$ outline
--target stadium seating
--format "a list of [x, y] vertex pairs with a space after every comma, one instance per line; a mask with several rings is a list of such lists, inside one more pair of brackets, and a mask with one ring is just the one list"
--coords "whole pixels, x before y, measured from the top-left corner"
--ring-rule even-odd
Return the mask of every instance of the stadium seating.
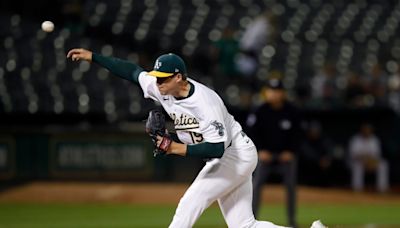
[[[345, 74], [350, 70], [366, 73], [378, 61], [388, 73], [395, 73], [396, 67], [389, 67], [398, 63], [400, 56], [400, 40], [399, 36], [400, 4], [396, 1], [361, 0], [357, 1], [289, 0], [285, 1], [265, 0], [193, 0], [189, 1], [171, 0], [155, 0], [135, 1], [131, 0], [101, 1], [88, 0], [82, 3], [81, 22], [73, 24], [63, 23], [51, 33], [41, 32], [39, 19], [8, 11], [0, 11], [0, 38], [0, 113], [11, 115], [15, 113], [42, 114], [50, 115], [67, 114], [87, 115], [94, 114], [105, 115], [107, 120], [111, 122], [129, 118], [139, 120], [154, 105], [142, 98], [140, 89], [123, 80], [116, 80], [105, 70], [84, 62], [72, 63], [65, 58], [67, 50], [74, 47], [84, 47], [103, 54], [138, 61], [147, 69], [151, 69], [152, 60], [161, 53], [173, 51], [184, 56], [192, 72], [204, 72], [197, 68], [194, 61], [199, 53], [206, 53], [210, 45], [221, 37], [222, 31], [228, 26], [236, 31], [235, 36], [240, 37], [249, 22], [266, 9], [270, 9], [278, 16], [279, 34], [274, 44], [270, 44], [263, 49], [259, 57], [260, 67], [251, 85], [261, 85], [270, 70], [277, 69], [284, 72], [285, 85], [294, 97], [298, 88], [309, 87], [310, 79], [326, 62], [333, 62], [339, 74]], [[250, 108], [238, 102], [241, 94], [250, 91], [255, 95], [259, 87], [243, 88], [241, 82], [231, 80], [225, 83], [226, 87], [216, 89], [233, 109]], [[195, 78], [213, 87], [216, 75], [199, 73]]]

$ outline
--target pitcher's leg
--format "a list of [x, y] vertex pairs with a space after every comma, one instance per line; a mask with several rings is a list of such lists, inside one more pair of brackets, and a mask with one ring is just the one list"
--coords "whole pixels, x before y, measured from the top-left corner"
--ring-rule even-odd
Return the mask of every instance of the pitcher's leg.
[[[212, 197], [212, 194], [208, 194], [209, 189], [203, 189], [203, 184], [205, 188], [206, 187], [211, 185], [211, 182], [208, 183], [207, 179], [205, 179], [206, 174], [211, 171], [213, 167], [218, 166], [218, 164], [214, 163], [207, 163], [203, 168], [196, 178], [192, 184], [186, 191], [182, 198], [181, 198], [176, 210], [172, 221], [168, 228], [188, 228], [192, 227], [197, 220], [205, 209], [214, 201], [219, 197], [216, 196]], [[194, 204], [193, 201], [197, 201]]]
[[187, 191], [181, 199], [179, 203], [172, 221], [169, 227], [172, 228], [189, 228], [193, 226], [205, 209], [209, 207], [212, 202], [217, 199], [211, 195], [207, 195], [207, 191], [202, 191], [200, 186], [201, 182], [198, 184], [192, 185]]
[[198, 176], [182, 197], [179, 203], [172, 221], [169, 227], [172, 228], [188, 228], [193, 226], [204, 210], [220, 197], [231, 191], [238, 186], [239, 183], [243, 181], [237, 174], [216, 160], [215, 160], [205, 166]]
[[245, 180], [243, 176], [243, 183], [238, 186], [229, 193], [221, 197], [218, 201], [222, 213], [229, 228], [230, 227], [249, 227], [255, 220], [252, 209], [251, 205], [252, 199], [252, 186], [251, 179]]
[[230, 192], [218, 200], [220, 207], [226, 222], [229, 228], [242, 228], [246, 227], [251, 228], [282, 228], [282, 226], [279, 226], [267, 221], [259, 221], [255, 220], [252, 210], [251, 202], [252, 200], [252, 183], [250, 179], [245, 179], [242, 183]]

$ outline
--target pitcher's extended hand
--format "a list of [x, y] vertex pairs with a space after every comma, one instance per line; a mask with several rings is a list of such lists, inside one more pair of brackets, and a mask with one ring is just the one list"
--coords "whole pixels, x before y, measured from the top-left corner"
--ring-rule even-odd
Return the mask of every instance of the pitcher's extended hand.
[[88, 50], [81, 48], [74, 48], [69, 51], [67, 55], [67, 58], [71, 58], [73, 62], [74, 61], [85, 60], [91, 62], [92, 60], [92, 52]]

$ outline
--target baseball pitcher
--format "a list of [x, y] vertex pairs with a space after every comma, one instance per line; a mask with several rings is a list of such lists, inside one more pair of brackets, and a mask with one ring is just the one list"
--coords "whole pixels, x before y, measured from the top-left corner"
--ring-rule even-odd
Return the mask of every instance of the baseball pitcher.
[[[169, 228], [188, 228], [193, 226], [204, 210], [217, 200], [228, 227], [254, 227], [277, 228], [282, 227], [266, 221], [256, 221], [252, 209], [252, 173], [257, 163], [257, 155], [256, 148], [251, 139], [242, 131], [242, 127], [227, 110], [221, 98], [212, 90], [200, 83], [188, 77], [184, 61], [178, 56], [171, 53], [162, 55], [156, 59], [153, 71], [147, 72], [136, 64], [115, 58], [102, 56], [84, 49], [71, 49], [66, 56], [74, 61], [83, 60], [94, 62], [107, 69], [114, 74], [135, 83], [141, 87], [145, 97], [160, 102], [165, 111], [172, 118], [177, 135], [177, 141], [172, 140], [162, 127], [158, 130], [152, 132], [152, 121], [162, 118], [159, 113], [150, 113], [146, 131], [151, 134], [156, 145], [156, 153], [175, 154], [183, 156], [189, 156], [209, 159], [194, 181], [181, 199]], [[324, 226], [316, 221], [313, 225], [317, 228]]]

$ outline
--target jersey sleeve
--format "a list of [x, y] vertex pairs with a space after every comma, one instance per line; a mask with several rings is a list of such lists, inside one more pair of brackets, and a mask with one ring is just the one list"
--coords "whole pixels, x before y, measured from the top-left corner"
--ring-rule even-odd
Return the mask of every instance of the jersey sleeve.
[[[228, 135], [227, 128], [225, 120], [222, 109], [224, 107], [210, 107], [206, 109], [206, 113], [204, 113], [205, 119], [203, 126], [201, 126], [204, 139], [206, 142], [215, 143], [225, 142], [225, 145], [228, 140]], [[228, 144], [230, 143], [229, 141]]]
[[227, 140], [227, 136], [226, 129], [222, 121], [215, 120], [211, 122], [205, 127], [205, 129], [203, 135], [204, 138], [206, 142], [215, 143], [223, 142]]
[[139, 75], [138, 80], [139, 78], [139, 84], [144, 94], [145, 99], [146, 98], [150, 98], [154, 100], [158, 100], [157, 96], [159, 93], [156, 84], [156, 78], [151, 76], [148, 76], [146, 71], [144, 71]]

